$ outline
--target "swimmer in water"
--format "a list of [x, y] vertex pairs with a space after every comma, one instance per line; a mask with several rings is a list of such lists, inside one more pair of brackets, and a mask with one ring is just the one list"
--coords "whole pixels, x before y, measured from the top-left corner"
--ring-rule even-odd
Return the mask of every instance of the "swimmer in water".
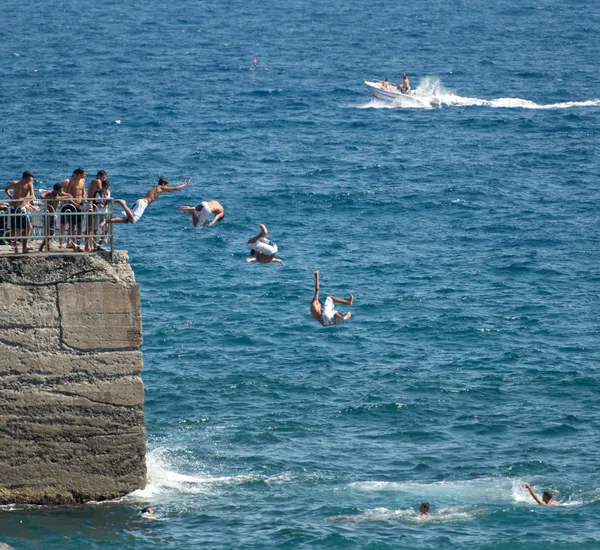
[[558, 505], [556, 501], [552, 500], [553, 495], [551, 491], [545, 490], [542, 495], [542, 499], [540, 499], [531, 487], [529, 483], [526, 482], [524, 485], [525, 488], [527, 488], [533, 498], [539, 505], [546, 506], [553, 506]]
[[419, 512], [424, 515], [429, 516], [429, 512], [430, 506], [429, 502], [425, 501], [420, 504]]
[[334, 303], [340, 303], [352, 306], [354, 297], [351, 293], [349, 299], [345, 300], [334, 296], [328, 296], [323, 305], [319, 299], [319, 292], [320, 288], [319, 283], [319, 271], [314, 271], [315, 281], [315, 293], [310, 308], [312, 317], [324, 326], [336, 325], [348, 320], [351, 316], [350, 311], [343, 315], [338, 312], [334, 309]]
[[153, 511], [152, 507], [148, 506], [141, 510], [141, 515], [147, 514], [145, 515], [154, 515], [154, 511]]
[[274, 262], [283, 265], [283, 261], [274, 257], [278, 250], [277, 245], [268, 239], [266, 238], [268, 233], [266, 226], [263, 224], [259, 224], [261, 231], [258, 235], [248, 240], [248, 245], [251, 249], [251, 257], [244, 260], [248, 263], [255, 262], [263, 264]]

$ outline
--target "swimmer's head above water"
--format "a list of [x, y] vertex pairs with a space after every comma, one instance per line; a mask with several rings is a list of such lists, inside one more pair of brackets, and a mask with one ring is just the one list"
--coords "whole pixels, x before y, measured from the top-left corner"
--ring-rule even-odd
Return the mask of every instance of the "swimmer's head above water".
[[425, 501], [420, 504], [419, 512], [425, 515], [429, 515], [430, 504], [427, 502]]

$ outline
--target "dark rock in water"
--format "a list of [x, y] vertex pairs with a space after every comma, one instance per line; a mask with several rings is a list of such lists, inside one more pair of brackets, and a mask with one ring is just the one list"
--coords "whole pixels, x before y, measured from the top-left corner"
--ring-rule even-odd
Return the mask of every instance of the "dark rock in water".
[[125, 253], [118, 253], [113, 264], [95, 255], [0, 257], [0, 503], [70, 504], [118, 497], [145, 486], [146, 476], [145, 456], [146, 444], [144, 423], [141, 343], [142, 337], [139, 291]]

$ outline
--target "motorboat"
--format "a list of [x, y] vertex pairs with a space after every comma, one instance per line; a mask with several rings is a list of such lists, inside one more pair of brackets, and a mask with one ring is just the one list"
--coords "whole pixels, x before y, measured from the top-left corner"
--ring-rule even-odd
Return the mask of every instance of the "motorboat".
[[389, 84], [385, 81], [364, 81], [365, 85], [370, 89], [372, 95], [377, 99], [384, 101], [397, 103], [401, 106], [410, 107], [441, 107], [441, 102], [436, 94], [427, 94], [414, 90], [404, 93], [399, 90], [395, 85]]

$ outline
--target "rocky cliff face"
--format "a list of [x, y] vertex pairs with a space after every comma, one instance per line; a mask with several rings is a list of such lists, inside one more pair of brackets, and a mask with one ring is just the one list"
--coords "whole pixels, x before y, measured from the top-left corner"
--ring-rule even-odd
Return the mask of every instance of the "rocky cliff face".
[[113, 264], [96, 255], [71, 255], [0, 257], [0, 503], [64, 504], [114, 498], [145, 486], [146, 474], [145, 458], [146, 442], [144, 425], [141, 340], [142, 336], [139, 291], [125, 253], [118, 252]]

